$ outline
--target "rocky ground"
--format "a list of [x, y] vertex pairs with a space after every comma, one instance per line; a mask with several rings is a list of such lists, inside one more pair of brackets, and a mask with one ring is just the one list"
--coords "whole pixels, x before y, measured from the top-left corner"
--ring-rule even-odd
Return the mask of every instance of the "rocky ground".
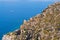
[[20, 29], [13, 32], [7, 34], [3, 36], [2, 40], [60, 40], [60, 3], [59, 2], [52, 5], [49, 5], [47, 9], [46, 7], [45, 11], [44, 9], [43, 12], [31, 18], [29, 18], [31, 19], [26, 21], [25, 19], [24, 22], [20, 27]]

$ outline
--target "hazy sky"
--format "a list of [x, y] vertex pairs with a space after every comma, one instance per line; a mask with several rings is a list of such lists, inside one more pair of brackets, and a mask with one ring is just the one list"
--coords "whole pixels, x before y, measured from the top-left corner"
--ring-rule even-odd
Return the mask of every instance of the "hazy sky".
[[60, 0], [52, 0], [54, 1], [50, 0], [0, 0], [1, 1], [7, 1], [11, 2], [14, 1], [12, 2], [19, 1], [44, 1], [42, 2], [47, 1], [52, 1], [52, 2], [56, 1], [60, 1]]

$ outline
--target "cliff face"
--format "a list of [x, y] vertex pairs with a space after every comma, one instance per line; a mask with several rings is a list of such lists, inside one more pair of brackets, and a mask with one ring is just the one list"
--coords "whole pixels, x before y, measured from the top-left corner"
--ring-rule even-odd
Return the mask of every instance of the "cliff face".
[[24, 22], [20, 27], [20, 30], [18, 30], [14, 32], [12, 32], [3, 36], [2, 40], [60, 40], [60, 3], [56, 3], [52, 5], [51, 5], [47, 8], [40, 14], [39, 14], [34, 17], [30, 18], [31, 19], [26, 21], [25, 19]]

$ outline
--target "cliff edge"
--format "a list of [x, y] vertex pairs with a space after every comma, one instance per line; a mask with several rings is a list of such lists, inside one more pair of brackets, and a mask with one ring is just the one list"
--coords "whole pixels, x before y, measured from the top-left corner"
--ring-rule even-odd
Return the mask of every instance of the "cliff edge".
[[53, 4], [49, 6], [47, 6], [49, 7], [44, 10], [43, 11], [43, 12], [33, 17], [26, 21], [25, 19], [24, 22], [20, 27], [20, 29], [13, 32], [7, 34], [2, 37], [2, 40], [60, 40], [60, 3], [59, 2], [54, 4]]

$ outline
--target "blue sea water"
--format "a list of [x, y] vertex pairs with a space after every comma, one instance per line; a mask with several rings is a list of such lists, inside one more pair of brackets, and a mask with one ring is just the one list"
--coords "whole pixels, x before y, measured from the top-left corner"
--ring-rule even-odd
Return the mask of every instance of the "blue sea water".
[[27, 20], [32, 17], [36, 15], [37, 14], [41, 13], [44, 9], [48, 7], [48, 5], [54, 3], [52, 2], [35, 2], [37, 1], [33, 2], [26, 2], [28, 1], [21, 2], [17, 1], [19, 2], [13, 2], [5, 1], [1, 1], [0, 4], [0, 40], [2, 40], [2, 36], [7, 33], [10, 32], [15, 31], [13, 30], [19, 29], [20, 25], [22, 24], [24, 19]]

